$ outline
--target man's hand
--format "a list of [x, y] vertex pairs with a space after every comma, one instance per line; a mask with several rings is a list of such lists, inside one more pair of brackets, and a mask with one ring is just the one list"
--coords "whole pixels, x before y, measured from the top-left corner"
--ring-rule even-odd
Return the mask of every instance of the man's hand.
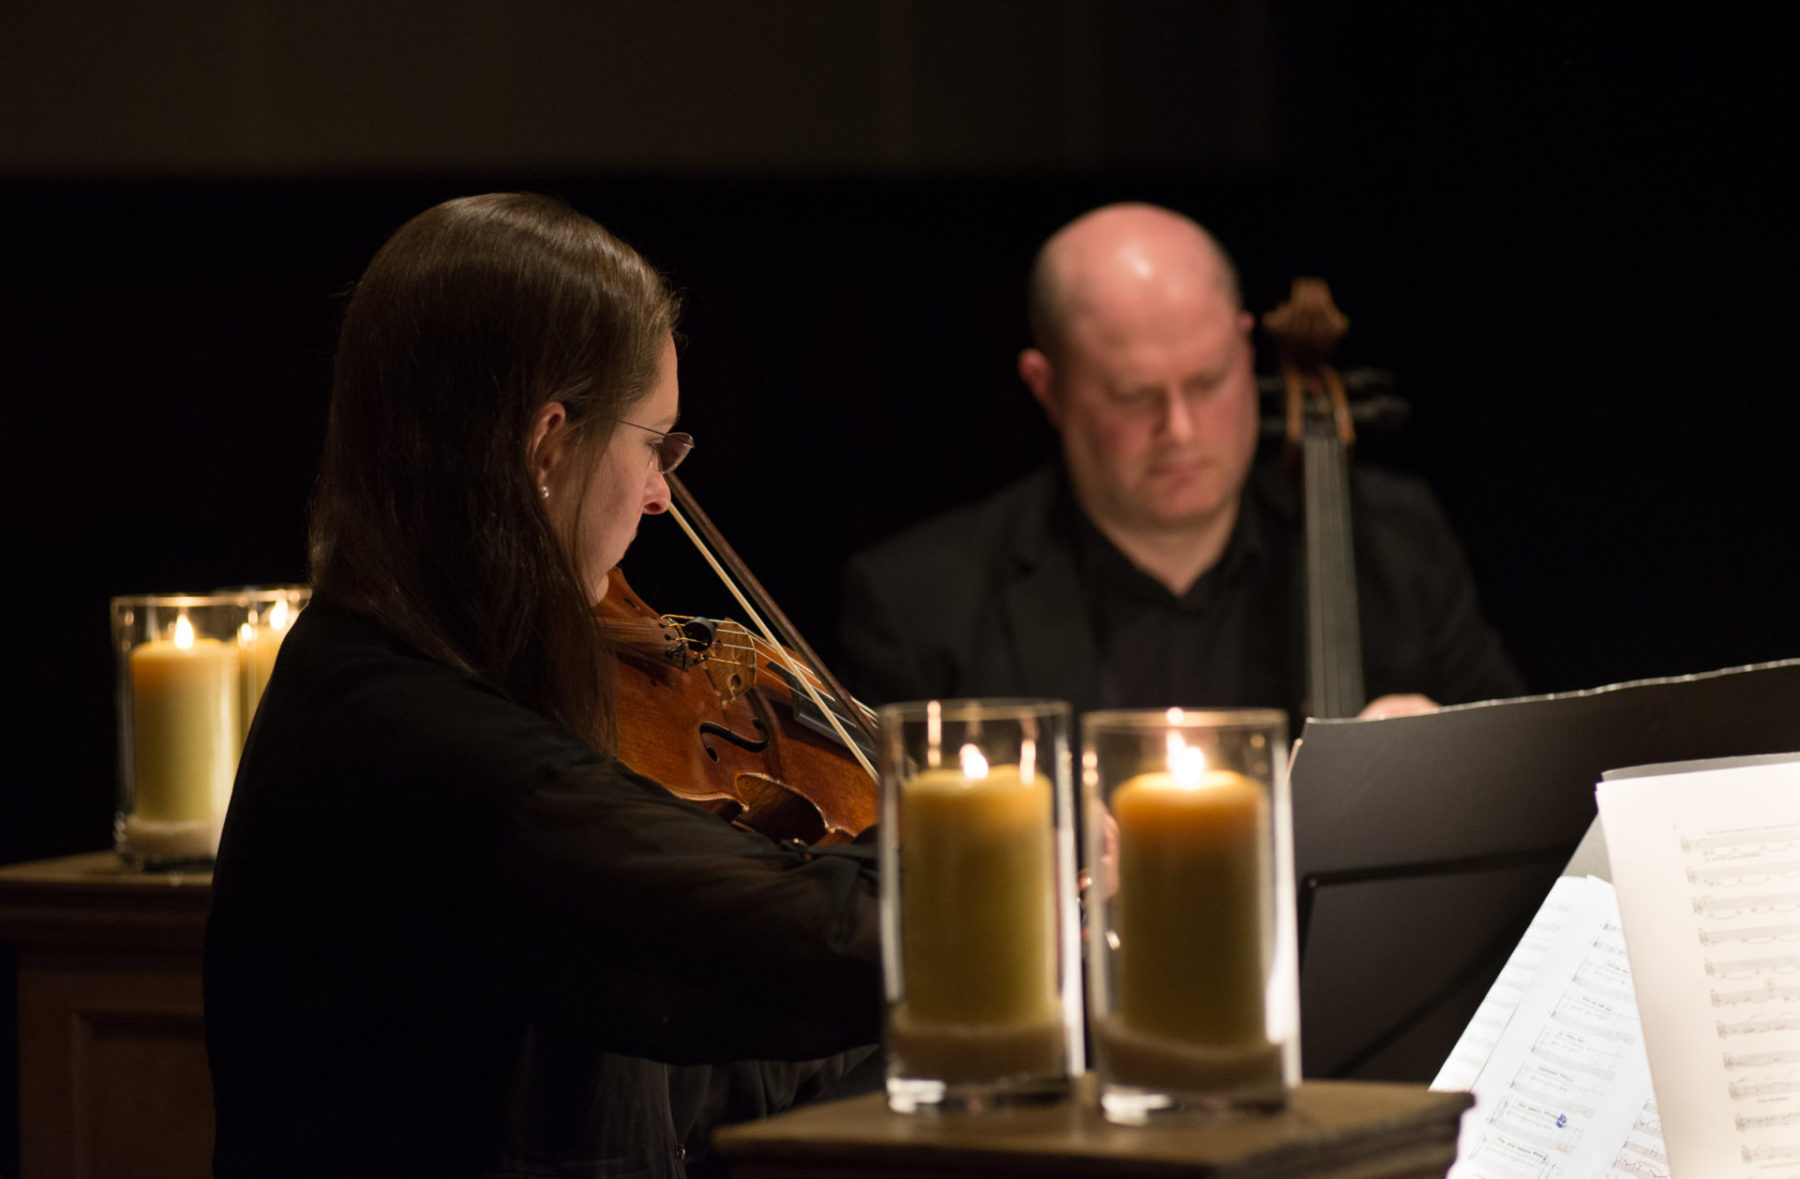
[[1433, 712], [1439, 707], [1436, 702], [1423, 695], [1415, 694], [1390, 694], [1379, 697], [1367, 704], [1358, 715], [1360, 719], [1375, 719]]

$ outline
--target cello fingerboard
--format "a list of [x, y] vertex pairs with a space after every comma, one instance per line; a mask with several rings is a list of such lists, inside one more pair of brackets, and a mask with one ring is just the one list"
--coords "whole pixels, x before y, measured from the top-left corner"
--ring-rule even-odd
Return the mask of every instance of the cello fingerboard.
[[1332, 434], [1310, 429], [1303, 438], [1307, 577], [1308, 671], [1308, 714], [1320, 717], [1356, 716], [1365, 702], [1354, 558], [1350, 526], [1347, 448]]

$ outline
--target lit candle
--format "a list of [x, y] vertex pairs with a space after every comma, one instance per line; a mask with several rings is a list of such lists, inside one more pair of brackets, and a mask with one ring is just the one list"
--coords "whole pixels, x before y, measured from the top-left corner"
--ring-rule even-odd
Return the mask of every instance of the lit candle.
[[1051, 784], [1028, 764], [989, 767], [979, 750], [965, 746], [960, 770], [932, 768], [902, 782], [899, 808], [902, 935], [905, 1001], [894, 1014], [893, 1045], [908, 1072], [947, 1080], [1057, 1071], [1061, 1066], [1064, 1035], [1056, 985], [1055, 891], [1053, 877]]
[[239, 713], [241, 734], [240, 743], [247, 735], [257, 707], [271, 675], [277, 653], [293, 620], [287, 600], [277, 599], [264, 620], [245, 622], [239, 629], [240, 683]]
[[1115, 899], [1118, 940], [1116, 1022], [1104, 1031], [1116, 1078], [1127, 1083], [1172, 1087], [1199, 1087], [1264, 1076], [1278, 1061], [1266, 1031], [1265, 986], [1272, 950], [1272, 914], [1269, 910], [1269, 804], [1263, 787], [1239, 773], [1206, 769], [1203, 753], [1169, 734], [1169, 770], [1138, 774], [1112, 794], [1112, 812], [1118, 827], [1119, 888]]
[[[151, 640], [132, 649], [129, 659], [132, 695], [133, 845], [144, 851], [183, 855], [211, 850], [162, 825], [203, 825], [210, 830], [228, 802], [239, 749], [239, 656], [234, 647], [216, 639], [197, 638], [185, 614], [179, 617], [171, 640]], [[170, 835], [174, 841], [167, 847], [142, 845], [156, 844], [158, 835]]]

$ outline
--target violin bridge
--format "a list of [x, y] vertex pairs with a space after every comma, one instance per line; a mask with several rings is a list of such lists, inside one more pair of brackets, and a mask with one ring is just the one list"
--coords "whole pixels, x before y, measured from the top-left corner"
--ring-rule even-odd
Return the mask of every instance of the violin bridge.
[[739, 623], [722, 619], [716, 624], [717, 629], [703, 666], [723, 709], [750, 689], [755, 684], [756, 666], [754, 646], [750, 635]]

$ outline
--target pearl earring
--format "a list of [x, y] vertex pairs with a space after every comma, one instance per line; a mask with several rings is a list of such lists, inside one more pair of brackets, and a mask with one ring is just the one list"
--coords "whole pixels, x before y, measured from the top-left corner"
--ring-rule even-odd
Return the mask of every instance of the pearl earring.
[[540, 484], [539, 490], [541, 498], [547, 500], [551, 494], [547, 484]]

